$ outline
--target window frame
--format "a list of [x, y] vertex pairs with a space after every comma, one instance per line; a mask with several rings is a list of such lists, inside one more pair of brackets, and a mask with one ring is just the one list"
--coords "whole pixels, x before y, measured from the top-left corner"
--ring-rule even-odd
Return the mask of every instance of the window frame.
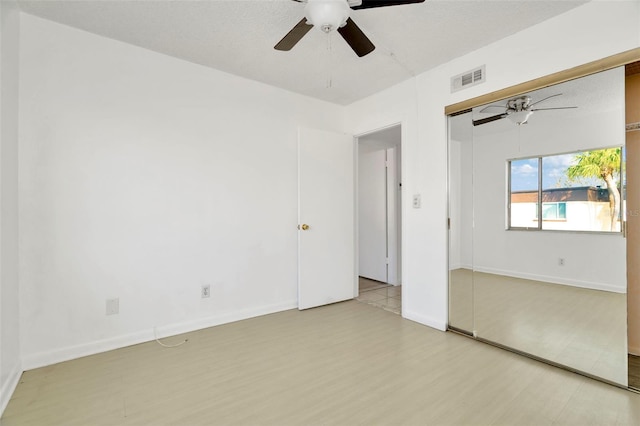
[[[566, 152], [522, 157], [506, 159], [506, 171], [507, 175], [506, 184], [506, 230], [511, 231], [558, 232], [599, 234], [616, 235], [624, 235], [625, 222], [624, 217], [623, 206], [626, 199], [625, 178], [624, 155], [625, 145], [615, 145], [610, 146], [584, 149]], [[543, 215], [543, 159], [545, 158], [563, 155], [584, 153], [586, 152], [603, 150], [613, 148], [620, 148], [622, 152], [618, 167], [620, 191], [620, 210], [619, 215], [620, 229], [615, 231], [596, 231], [583, 229], [579, 230], [549, 229], [544, 229], [543, 224], [544, 220]], [[537, 193], [536, 212], [537, 226], [512, 226], [512, 162], [522, 160], [537, 160]], [[552, 220], [559, 221], [567, 221], [566, 202], [565, 203], [565, 218]]]
[[[553, 201], [551, 202], [543, 202], [542, 205], [543, 220], [552, 221], [566, 221], [566, 201]], [[555, 217], [551, 218], [545, 218], [545, 206], [549, 207], [550, 206], [554, 206], [555, 213]], [[561, 205], [564, 206], [564, 212], [560, 207]], [[560, 212], [564, 213], [564, 216], [561, 216]]]

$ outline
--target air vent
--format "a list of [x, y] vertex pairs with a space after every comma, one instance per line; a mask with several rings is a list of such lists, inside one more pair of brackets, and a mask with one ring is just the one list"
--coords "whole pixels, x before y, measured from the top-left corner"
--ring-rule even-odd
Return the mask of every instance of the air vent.
[[451, 78], [451, 91], [452, 93], [481, 83], [485, 81], [485, 65], [477, 68], [455, 76]]

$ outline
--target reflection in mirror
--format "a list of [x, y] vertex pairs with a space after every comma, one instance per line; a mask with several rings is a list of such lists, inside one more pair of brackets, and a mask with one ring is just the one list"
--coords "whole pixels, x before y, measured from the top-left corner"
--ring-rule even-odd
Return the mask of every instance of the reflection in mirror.
[[472, 239], [473, 204], [471, 196], [472, 192], [473, 177], [472, 173], [473, 159], [471, 112], [448, 118], [449, 132], [449, 150], [448, 154], [449, 186], [449, 328], [469, 334], [473, 333]]
[[620, 67], [473, 109], [472, 192], [460, 197], [473, 199], [473, 230], [471, 239], [473, 264], [473, 330], [477, 337], [623, 386], [627, 385], [626, 294], [626, 244], [620, 228], [620, 166], [625, 139], [624, 102], [624, 69]]
[[622, 151], [622, 147], [611, 147], [563, 154], [533, 157], [508, 161], [508, 229], [515, 229], [612, 232], [621, 232], [621, 196], [620, 192]]

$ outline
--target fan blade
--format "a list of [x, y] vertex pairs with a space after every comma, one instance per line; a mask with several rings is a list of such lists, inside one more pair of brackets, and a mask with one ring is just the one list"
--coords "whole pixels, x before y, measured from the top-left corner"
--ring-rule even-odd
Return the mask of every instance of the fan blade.
[[314, 25], [308, 25], [305, 17], [299, 23], [294, 26], [292, 30], [283, 37], [274, 47], [276, 50], [287, 51], [291, 50], [306, 34]]
[[477, 120], [473, 120], [472, 125], [476, 126], [489, 123], [495, 121], [505, 118], [508, 114], [507, 113], [503, 113], [503, 114], [496, 115], [489, 117]]
[[506, 106], [494, 105], [490, 105], [485, 107], [479, 111], [477, 112], [482, 113], [484, 113], [487, 109], [492, 108], [497, 108], [502, 110], [506, 110], [507, 108]]
[[373, 44], [355, 23], [351, 18], [348, 18], [345, 25], [337, 30], [344, 39], [359, 57], [362, 57], [372, 52], [376, 48]]
[[353, 10], [366, 9], [371, 8], [391, 6], [411, 4], [424, 2], [426, 0], [362, 0], [362, 4], [357, 6], [352, 7]]
[[535, 105], [542, 102], [547, 100], [553, 97], [560, 96], [562, 95], [562, 93], [558, 93], [547, 97], [533, 103], [529, 105], [529, 109], [530, 108]]
[[561, 107], [543, 108], [539, 108], [529, 110], [531, 111], [536, 111], [548, 110], [552, 110], [571, 109], [575, 109], [579, 107], [575, 106], [572, 106], [570, 107]]

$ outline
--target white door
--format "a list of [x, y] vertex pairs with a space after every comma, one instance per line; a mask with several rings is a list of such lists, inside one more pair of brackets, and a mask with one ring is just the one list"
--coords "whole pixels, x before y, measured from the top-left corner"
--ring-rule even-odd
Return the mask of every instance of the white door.
[[387, 263], [388, 252], [387, 229], [387, 160], [386, 149], [375, 146], [371, 147], [367, 144], [360, 144], [358, 160], [358, 206], [359, 218], [358, 222], [359, 230], [358, 234], [359, 244], [358, 256], [359, 260], [358, 275], [367, 278], [386, 283], [388, 278]]
[[298, 306], [300, 310], [351, 299], [355, 296], [355, 211], [354, 188], [355, 184], [354, 167], [354, 141], [352, 135], [302, 128], [299, 130], [298, 147], [298, 218], [299, 222], [298, 241]]

